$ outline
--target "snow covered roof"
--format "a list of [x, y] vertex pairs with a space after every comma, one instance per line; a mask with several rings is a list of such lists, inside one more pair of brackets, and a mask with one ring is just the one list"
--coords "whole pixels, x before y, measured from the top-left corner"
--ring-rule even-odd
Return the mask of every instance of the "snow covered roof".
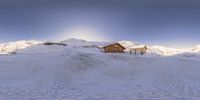
[[120, 46], [124, 49], [127, 49], [119, 43], [113, 43], [108, 45], [107, 45], [102, 48], [104, 48], [109, 46], [114, 45], [116, 44]]

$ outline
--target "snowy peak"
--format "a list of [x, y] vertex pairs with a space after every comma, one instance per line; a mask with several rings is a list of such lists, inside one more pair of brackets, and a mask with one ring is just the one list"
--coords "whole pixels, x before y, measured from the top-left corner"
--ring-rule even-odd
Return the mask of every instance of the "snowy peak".
[[116, 42], [120, 44], [124, 47], [127, 48], [133, 47], [131, 46], [139, 45], [131, 41], [127, 41], [123, 40], [121, 41]]
[[0, 44], [0, 54], [7, 54], [13, 52], [17, 50], [26, 48], [34, 45], [41, 44], [42, 42], [34, 40], [29, 40], [27, 41], [23, 40], [21, 41], [12, 42], [4, 43]]
[[67, 44], [67, 46], [72, 47], [77, 47], [86, 46], [90, 46], [91, 44], [87, 41], [82, 39], [78, 39], [73, 38], [69, 39], [66, 40], [60, 42], [62, 43], [65, 44]]

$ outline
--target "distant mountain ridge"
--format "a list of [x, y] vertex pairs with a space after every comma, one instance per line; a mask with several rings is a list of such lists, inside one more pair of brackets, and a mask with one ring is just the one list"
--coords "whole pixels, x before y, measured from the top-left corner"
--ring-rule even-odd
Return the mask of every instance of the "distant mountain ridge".
[[[111, 43], [115, 43], [117, 42], [121, 44], [126, 48], [137, 45], [145, 45], [143, 44], [136, 43], [132, 41], [121, 40], [123, 41], [107, 42], [103, 42], [87, 41], [82, 39], [70, 38], [72, 39], [67, 39], [60, 42], [60, 43], [67, 44], [67, 47], [76, 47], [93, 46], [98, 46], [100, 47], [111, 44]], [[168, 56], [172, 55], [190, 53], [198, 53], [199, 55], [200, 49], [200, 45], [198, 45], [189, 50], [182, 50], [180, 49], [170, 48], [162, 46], [156, 46], [158, 45], [152, 46], [148, 46], [147, 44], [147, 54], [154, 55]], [[12, 42], [4, 43], [0, 44], [0, 54], [7, 54], [13, 52], [17, 50], [26, 48], [32, 46], [40, 44], [42, 44], [45, 42], [33, 40], [23, 40], [21, 41]]]

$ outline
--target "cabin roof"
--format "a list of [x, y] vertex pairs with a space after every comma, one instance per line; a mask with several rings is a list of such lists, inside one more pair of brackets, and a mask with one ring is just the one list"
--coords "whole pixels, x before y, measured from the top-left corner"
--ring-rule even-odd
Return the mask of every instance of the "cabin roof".
[[127, 49], [119, 43], [113, 43], [108, 45], [107, 45], [102, 48], [105, 48], [109, 46], [111, 46], [117, 44], [118, 45], [124, 49]]
[[122, 44], [118, 42], [116, 42], [103, 46], [103, 48], [105, 48], [112, 45], [116, 44], [123, 48], [124, 49], [139, 49], [146, 48], [147, 49], [146, 45], [143, 45], [135, 44], [131, 46], [132, 45], [127, 46], [129, 45]]

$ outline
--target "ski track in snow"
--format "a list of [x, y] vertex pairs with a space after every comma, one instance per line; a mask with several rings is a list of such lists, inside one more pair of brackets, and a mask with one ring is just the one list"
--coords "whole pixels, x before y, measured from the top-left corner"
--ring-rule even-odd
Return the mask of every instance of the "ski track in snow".
[[0, 55], [0, 100], [200, 100], [200, 66], [199, 58], [191, 59], [191, 58], [176, 56], [163, 57], [145, 56], [135, 56], [127, 54], [105, 54], [94, 48], [75, 48], [52, 46], [47, 47], [43, 46], [29, 48], [18, 52], [20, 53], [13, 55]]

